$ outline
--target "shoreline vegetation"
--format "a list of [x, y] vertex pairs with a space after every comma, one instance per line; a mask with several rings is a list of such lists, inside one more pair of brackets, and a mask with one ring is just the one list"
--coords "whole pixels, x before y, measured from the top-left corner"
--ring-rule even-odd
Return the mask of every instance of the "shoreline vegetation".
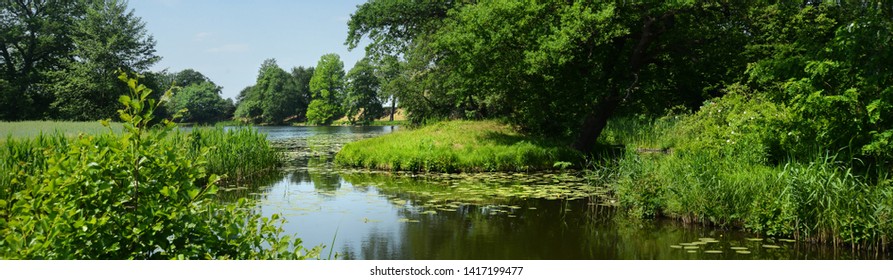
[[336, 155], [335, 162], [345, 166], [394, 171], [433, 172], [518, 171], [527, 171], [551, 169], [559, 165], [567, 166], [580, 161], [580, 154], [553, 141], [521, 135], [509, 126], [493, 121], [449, 121], [434, 124], [412, 130], [400, 131], [385, 135], [346, 144]]
[[[229, 202], [221, 202], [217, 197], [218, 185], [247, 181], [277, 169], [282, 161], [280, 153], [271, 147], [265, 136], [250, 128], [226, 131], [222, 128], [196, 129], [189, 133], [179, 131], [174, 123], [164, 120], [156, 125], [150, 126], [156, 103], [148, 97], [151, 90], [137, 84], [136, 80], [122, 74], [121, 79], [129, 84], [130, 94], [118, 98], [124, 109], [118, 111], [121, 119], [120, 132], [115, 132], [107, 121], [101, 121], [106, 131], [72, 137], [60, 131], [49, 134], [38, 133], [35, 137], [8, 138], [0, 147], [0, 234], [0, 259], [296, 259], [319, 258], [322, 247], [305, 248], [298, 237], [281, 234], [284, 221], [278, 214], [267, 218], [257, 211], [254, 202], [244, 198]], [[78, 129], [77, 125], [65, 124], [70, 129]]]
[[[759, 144], [749, 143], [747, 147], [730, 147], [740, 143], [728, 142], [726, 147], [713, 147], [702, 142], [710, 132], [691, 129], [704, 116], [696, 115], [681, 115], [657, 119], [637, 118], [618, 118], [611, 121], [600, 139], [602, 149], [591, 157], [587, 157], [581, 172], [592, 184], [607, 188], [625, 211], [632, 216], [644, 218], [668, 218], [729, 228], [737, 228], [763, 235], [809, 242], [849, 246], [855, 249], [885, 250], [893, 233], [893, 192], [890, 187], [889, 175], [885, 171], [855, 169], [833, 154], [820, 154], [804, 160], [787, 159], [775, 162], [770, 162]], [[432, 172], [527, 171], [546, 169], [563, 169], [561, 162], [574, 162], [584, 159], [560, 142], [544, 141], [521, 135], [506, 125], [493, 121], [448, 121], [349, 143], [336, 155], [335, 162], [343, 166], [390, 171]]]

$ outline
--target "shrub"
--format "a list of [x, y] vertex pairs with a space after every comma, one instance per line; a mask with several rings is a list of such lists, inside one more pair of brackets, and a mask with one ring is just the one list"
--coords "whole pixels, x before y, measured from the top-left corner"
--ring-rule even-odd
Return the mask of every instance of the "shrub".
[[[175, 125], [165, 119], [161, 128], [154, 130], [147, 129], [156, 103], [148, 98], [149, 90], [122, 74], [121, 79], [128, 83], [131, 93], [118, 99], [126, 109], [118, 110], [125, 127], [124, 133], [95, 136], [82, 136], [68, 143], [60, 138], [18, 141], [10, 139], [6, 145], [12, 158], [29, 160], [6, 159], [4, 169], [11, 178], [3, 183], [3, 196], [0, 200], [0, 232], [4, 238], [0, 242], [0, 259], [248, 259], [317, 257], [320, 249], [303, 250], [300, 239], [281, 235], [280, 219], [276, 214], [270, 218], [262, 217], [246, 199], [225, 206], [215, 199], [217, 176], [207, 174], [207, 148], [201, 148], [197, 158], [187, 158], [188, 146], [170, 144], [164, 140]], [[47, 145], [46, 141], [54, 141], [56, 145]], [[167, 92], [161, 102], [171, 96]]]

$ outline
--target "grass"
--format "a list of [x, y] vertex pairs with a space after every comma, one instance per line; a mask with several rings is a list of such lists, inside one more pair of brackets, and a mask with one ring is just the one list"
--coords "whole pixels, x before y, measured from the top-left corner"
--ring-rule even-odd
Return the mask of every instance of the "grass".
[[[893, 190], [888, 176], [884, 175], [858, 173], [832, 154], [818, 154], [808, 161], [789, 160], [778, 163], [748, 159], [764, 157], [758, 149], [738, 149], [739, 153], [758, 153], [753, 155], [718, 153], [705, 148], [674, 149], [673, 137], [678, 139], [672, 124], [623, 120], [609, 126], [607, 133], [624, 142], [611, 143], [626, 145], [623, 153], [613, 158], [606, 157], [592, 163], [588, 172], [593, 181], [610, 187], [621, 204], [633, 215], [648, 217], [665, 216], [689, 222], [741, 228], [762, 234], [830, 244], [847, 244], [855, 248], [884, 248], [890, 245], [889, 240], [893, 235]], [[652, 147], [671, 149], [670, 153], [650, 153], [642, 151]]]
[[[272, 148], [264, 135], [251, 128], [225, 130], [219, 126], [215, 128], [202, 127], [194, 129], [189, 133], [175, 133], [170, 135], [163, 144], [187, 147], [186, 151], [191, 159], [201, 157], [208, 161], [207, 170], [210, 174], [224, 175], [223, 184], [242, 184], [276, 171], [283, 161], [281, 153]], [[7, 133], [7, 137], [0, 139], [0, 157], [5, 159], [0, 167], [0, 179], [5, 180], [7, 172], [13, 164], [25, 164], [33, 168], [39, 168], [46, 157], [44, 151], [52, 153], [65, 153], [68, 143], [82, 134], [97, 135], [103, 140], [110, 131], [98, 122], [65, 122], [43, 121], [26, 121], [24, 122], [0, 122], [0, 128]], [[121, 124], [112, 124], [112, 131], [119, 133], [122, 128]]]
[[551, 169], [559, 162], [578, 162], [580, 158], [578, 153], [557, 142], [521, 135], [509, 126], [493, 121], [447, 121], [416, 129], [400, 131], [386, 135], [346, 144], [336, 156], [335, 162], [342, 165], [382, 170], [424, 172], [467, 172], [490, 171], [522, 171]]
[[207, 169], [212, 174], [225, 174], [224, 183], [239, 184], [247, 183], [277, 171], [283, 161], [283, 157], [281, 153], [272, 148], [266, 136], [249, 127], [226, 130], [219, 126], [214, 128], [203, 128], [195, 129], [188, 134], [187, 144], [190, 148], [190, 156], [194, 158], [202, 155], [202, 148], [206, 148], [208, 152], [204, 156], [208, 163]]
[[[91, 134], [107, 133], [110, 129], [105, 127], [98, 122], [84, 122], [62, 121], [22, 121], [20, 122], [0, 122], [0, 135], [4, 140], [8, 137], [17, 138], [31, 138], [42, 134], [47, 135], [58, 133], [67, 137], [72, 137], [76, 136], [80, 133]], [[122, 128], [121, 123], [111, 123], [113, 132], [121, 132]]]

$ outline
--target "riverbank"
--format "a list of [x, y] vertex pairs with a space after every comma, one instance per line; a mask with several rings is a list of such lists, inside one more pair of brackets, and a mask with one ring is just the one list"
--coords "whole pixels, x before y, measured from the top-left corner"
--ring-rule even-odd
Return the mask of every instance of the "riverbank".
[[582, 159], [578, 153], [556, 142], [522, 135], [510, 127], [494, 121], [447, 121], [412, 130], [398, 131], [387, 135], [346, 144], [336, 156], [335, 161], [339, 165], [372, 169], [398, 171], [431, 172], [519, 171], [539, 170], [558, 168], [578, 163]]
[[[717, 149], [703, 144], [704, 138], [711, 138], [706, 132], [691, 133], [691, 122], [680, 117], [652, 120], [618, 119], [609, 124], [602, 140], [603, 144], [626, 145], [622, 152], [603, 157], [593, 163], [587, 171], [592, 181], [608, 186], [623, 208], [634, 216], [649, 217], [669, 217], [691, 223], [704, 223], [724, 227], [741, 228], [758, 234], [812, 242], [847, 245], [863, 249], [883, 249], [890, 246], [890, 239], [893, 235], [893, 189], [887, 175], [856, 170], [847, 164], [851, 161], [828, 154], [820, 154], [805, 160], [788, 159], [775, 162], [766, 159], [767, 155], [757, 142], [744, 147], [734, 139]], [[747, 130], [739, 130], [738, 134], [746, 134]]]
[[0, 240], [0, 259], [297, 259], [318, 257], [321, 247], [305, 249], [297, 237], [281, 235], [281, 216], [263, 217], [253, 210], [256, 206], [249, 200], [241, 199], [224, 203], [216, 195], [219, 186], [249, 181], [266, 172], [277, 171], [282, 156], [270, 146], [265, 136], [252, 129], [239, 129], [226, 131], [222, 128], [194, 129], [186, 134], [175, 127], [146, 129], [144, 122], [119, 132], [85, 132], [79, 128], [92, 126], [69, 122], [45, 124], [56, 132], [51, 133], [41, 130], [34, 136], [9, 137], [0, 144], [0, 233], [8, 238]]

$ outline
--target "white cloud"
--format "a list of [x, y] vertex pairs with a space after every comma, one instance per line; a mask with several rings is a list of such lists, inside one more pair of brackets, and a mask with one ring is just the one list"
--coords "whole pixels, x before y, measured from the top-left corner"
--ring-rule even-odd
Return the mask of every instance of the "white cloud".
[[250, 50], [249, 45], [245, 44], [228, 44], [220, 46], [208, 49], [207, 48], [207, 52], [214, 53], [235, 53], [246, 52]]
[[198, 32], [200, 33], [196, 33], [193, 38], [193, 41], [197, 42], [201, 42], [204, 41], [213, 35], [213, 33], [209, 32]]

